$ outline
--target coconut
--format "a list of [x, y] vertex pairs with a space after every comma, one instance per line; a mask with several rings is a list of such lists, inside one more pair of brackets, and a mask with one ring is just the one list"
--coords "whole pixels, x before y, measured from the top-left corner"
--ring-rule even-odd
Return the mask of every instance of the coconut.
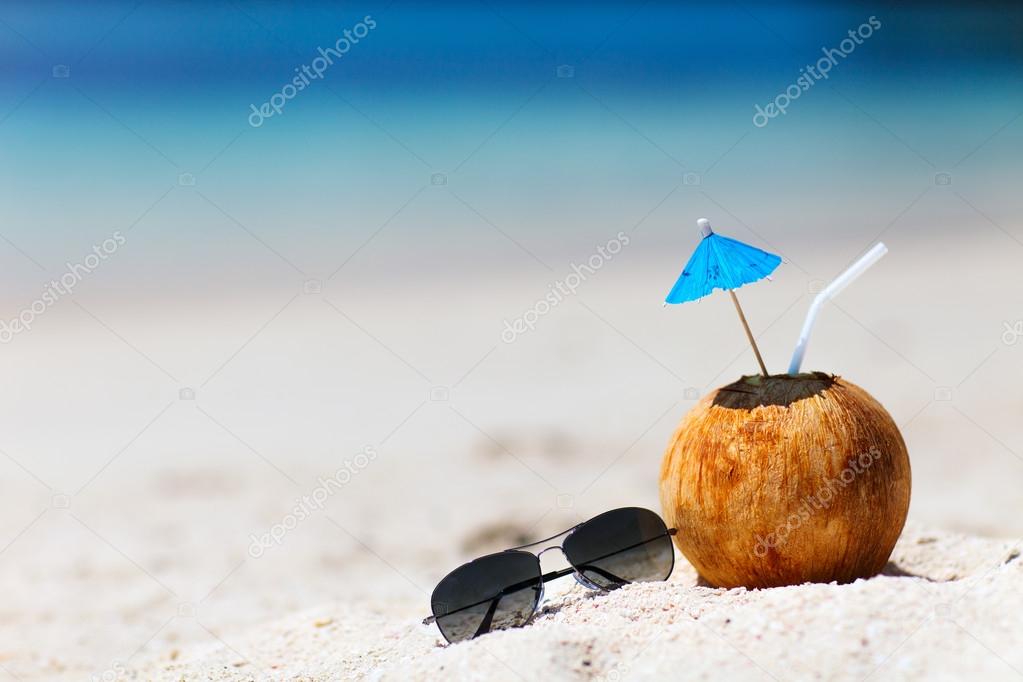
[[847, 582], [876, 575], [884, 568], [903, 527], [910, 502], [911, 473], [907, 449], [898, 428], [886, 410], [863, 389], [839, 377], [817, 372], [797, 375], [749, 376], [709, 393], [681, 420], [664, 457], [660, 474], [660, 496], [666, 522], [677, 529], [674, 542], [707, 583], [715, 586], [760, 588], [814, 582]]

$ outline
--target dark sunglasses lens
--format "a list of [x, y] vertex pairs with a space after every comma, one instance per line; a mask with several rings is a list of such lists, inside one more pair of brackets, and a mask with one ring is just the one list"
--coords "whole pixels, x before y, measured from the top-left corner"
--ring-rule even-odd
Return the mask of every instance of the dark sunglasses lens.
[[541, 569], [538, 558], [529, 552], [507, 551], [477, 559], [454, 570], [437, 585], [431, 598], [432, 608], [438, 626], [445, 638], [452, 643], [469, 639], [489, 631], [522, 626], [530, 619], [538, 603], [542, 587]]
[[627, 508], [607, 512], [583, 524], [566, 538], [563, 547], [566, 556], [576, 570], [592, 583], [604, 589], [612, 589], [626, 583], [665, 580], [671, 573], [674, 563], [672, 540], [662, 519], [654, 512], [640, 508]]

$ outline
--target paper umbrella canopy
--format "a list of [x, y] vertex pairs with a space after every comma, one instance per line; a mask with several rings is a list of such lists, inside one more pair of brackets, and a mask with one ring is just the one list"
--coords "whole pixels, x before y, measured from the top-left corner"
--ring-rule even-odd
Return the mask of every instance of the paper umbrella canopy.
[[733, 290], [766, 277], [772, 273], [782, 261], [780, 257], [739, 241], [714, 233], [707, 219], [701, 218], [697, 222], [701, 232], [701, 240], [676, 282], [665, 299], [665, 304], [678, 304], [701, 299], [717, 289], [727, 290], [733, 301], [763, 374], [768, 374], [758, 348]]

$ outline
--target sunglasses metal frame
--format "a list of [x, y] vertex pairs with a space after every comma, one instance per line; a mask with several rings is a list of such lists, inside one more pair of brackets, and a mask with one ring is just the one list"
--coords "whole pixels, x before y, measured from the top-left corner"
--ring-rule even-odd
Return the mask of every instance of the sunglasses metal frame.
[[[632, 507], [625, 507], [607, 511], [575, 525], [570, 528], [543, 539], [479, 557], [452, 570], [448, 575], [475, 561], [512, 552], [528, 554], [536, 557], [538, 564], [543, 553], [558, 548], [571, 566], [540, 574], [539, 579], [540, 588], [533, 609], [534, 615], [543, 595], [543, 587], [546, 583], [559, 578], [574, 574], [578, 582], [588, 588], [605, 592], [615, 588], [605, 588], [595, 584], [581, 574], [580, 570], [590, 570], [600, 573], [605, 573], [599, 567], [588, 565], [577, 567], [570, 560], [564, 550], [564, 543], [576, 531], [583, 526], [609, 514], [632, 509], [643, 509]], [[448, 615], [489, 602], [493, 603], [476, 633], [470, 640], [489, 631], [489, 625], [498, 601], [505, 594], [533, 585], [537, 580], [533, 579], [522, 583], [505, 587], [501, 593], [476, 603], [464, 606], [446, 614]], [[658, 516], [665, 528], [665, 533], [594, 559], [594, 561], [614, 555], [654, 541], [665, 536], [671, 537], [677, 534], [677, 528], [669, 528], [655, 512], [650, 512]], [[560, 544], [545, 548], [537, 553], [522, 551], [551, 541], [564, 536]], [[432, 615], [422, 620], [422, 624], [427, 625], [437, 623], [437, 616]], [[664, 579], [669, 578], [674, 569], [675, 557], [672, 550], [672, 565]], [[608, 574], [606, 577], [622, 584], [628, 584], [619, 577]], [[442, 629], [441, 634], [447, 638]]]

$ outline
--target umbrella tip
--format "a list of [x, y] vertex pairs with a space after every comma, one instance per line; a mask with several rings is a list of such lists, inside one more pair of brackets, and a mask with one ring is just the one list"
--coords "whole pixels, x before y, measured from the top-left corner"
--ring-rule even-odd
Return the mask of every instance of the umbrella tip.
[[710, 221], [705, 218], [697, 218], [697, 224], [700, 229], [701, 237], [707, 237], [713, 232], [710, 226]]

